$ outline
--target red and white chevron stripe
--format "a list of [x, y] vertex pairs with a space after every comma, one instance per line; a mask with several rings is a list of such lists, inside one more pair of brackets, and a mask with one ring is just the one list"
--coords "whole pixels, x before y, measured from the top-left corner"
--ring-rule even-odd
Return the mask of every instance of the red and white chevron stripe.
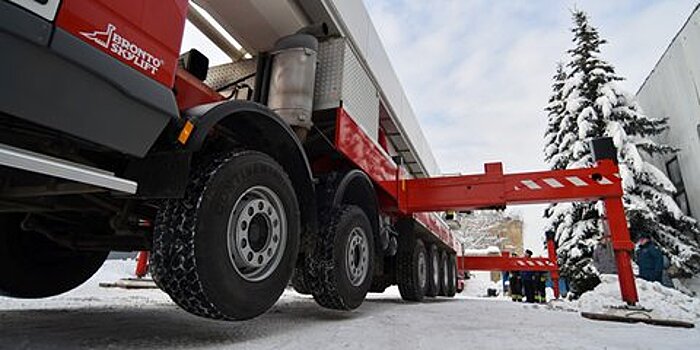
[[515, 191], [524, 190], [533, 190], [533, 191], [549, 189], [559, 189], [569, 187], [586, 187], [600, 185], [612, 185], [619, 181], [620, 177], [619, 173], [616, 173], [611, 176], [607, 176], [601, 175], [595, 178], [591, 177], [573, 176], [563, 176], [558, 178], [552, 177], [545, 178], [525, 179], [520, 180], [514, 187]]

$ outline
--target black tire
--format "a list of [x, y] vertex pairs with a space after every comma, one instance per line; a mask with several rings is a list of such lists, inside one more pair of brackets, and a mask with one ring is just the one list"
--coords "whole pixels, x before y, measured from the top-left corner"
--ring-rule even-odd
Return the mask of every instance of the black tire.
[[397, 267], [397, 277], [400, 294], [404, 300], [417, 302], [422, 301], [427, 291], [428, 282], [427, 269], [428, 262], [427, 253], [423, 242], [419, 239], [413, 239], [407, 238], [404, 242], [400, 242], [399, 247]]
[[428, 286], [426, 296], [433, 297], [437, 296], [440, 292], [440, 256], [438, 248], [436, 244], [431, 244], [428, 250]]
[[240, 151], [217, 157], [194, 168], [184, 199], [168, 200], [158, 213], [154, 235], [153, 251], [151, 255], [151, 272], [156, 283], [183, 309], [193, 314], [213, 319], [236, 320], [250, 319], [265, 312], [277, 301], [291, 278], [298, 252], [300, 229], [299, 209], [292, 184], [282, 167], [270, 157], [260, 152]]
[[331, 211], [322, 223], [322, 230], [313, 259], [316, 268], [312, 291], [314, 298], [318, 304], [326, 308], [341, 310], [351, 310], [360, 306], [364, 300], [372, 283], [372, 274], [374, 267], [374, 235], [369, 220], [360, 207], [353, 205], [344, 205]]
[[449, 274], [448, 257], [446, 251], [440, 250], [440, 291], [439, 296], [446, 296], [449, 283]]
[[307, 279], [305, 271], [297, 266], [294, 271], [291, 281], [291, 285], [297, 293], [304, 295], [310, 295], [312, 294], [310, 285]]
[[449, 277], [447, 288], [446, 296], [450, 297], [454, 297], [457, 291], [457, 276], [456, 255], [454, 254], [449, 254], [448, 261], [449, 268], [448, 270], [449, 274], [448, 279]]
[[0, 295], [19, 298], [41, 298], [57, 295], [71, 290], [88, 280], [101, 267], [109, 252], [86, 252], [76, 251], [60, 246], [39, 233], [30, 231], [24, 231], [19, 227], [24, 215], [5, 214], [0, 217], [0, 267]]

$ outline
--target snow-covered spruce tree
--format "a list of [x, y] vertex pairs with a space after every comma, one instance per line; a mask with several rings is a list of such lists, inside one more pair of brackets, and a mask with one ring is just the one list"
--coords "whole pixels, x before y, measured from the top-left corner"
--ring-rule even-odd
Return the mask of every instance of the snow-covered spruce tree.
[[566, 147], [560, 148], [561, 145], [574, 141], [567, 135], [572, 134], [573, 130], [576, 126], [566, 113], [563, 92], [566, 76], [565, 68], [563, 63], [558, 62], [556, 68], [556, 72], [553, 78], [554, 81], [552, 85], [553, 93], [545, 110], [547, 113], [547, 127], [545, 133], [545, 161], [550, 165], [552, 169], [564, 169], [570, 159], [570, 148]]
[[[615, 74], [614, 68], [600, 57], [600, 46], [607, 42], [599, 36], [597, 29], [591, 26], [585, 12], [576, 10], [573, 14], [574, 48], [567, 51], [571, 58], [565, 68], [565, 81], [561, 82], [561, 69], [555, 74], [554, 92], [546, 109], [549, 121], [546, 136], [545, 156], [552, 169], [590, 167], [594, 164], [589, 143], [593, 138], [611, 136], [617, 148], [621, 175], [625, 194], [623, 198], [632, 238], [643, 232], [648, 232], [682, 275], [689, 275], [700, 271], [700, 251], [697, 240], [700, 230], [696, 221], [682, 213], [672, 198], [675, 188], [665, 175], [641, 156], [640, 151], [650, 156], [673, 153], [673, 148], [653, 142], [650, 138], [667, 130], [667, 119], [654, 119], [645, 115], [633, 97], [618, 87], [617, 82], [624, 79]], [[598, 273], [592, 265], [592, 249], [603, 234], [603, 203], [572, 203], [550, 206], [545, 212], [548, 229], [556, 233], [559, 261], [562, 274], [567, 277], [575, 295], [579, 295], [595, 287], [599, 282]]]

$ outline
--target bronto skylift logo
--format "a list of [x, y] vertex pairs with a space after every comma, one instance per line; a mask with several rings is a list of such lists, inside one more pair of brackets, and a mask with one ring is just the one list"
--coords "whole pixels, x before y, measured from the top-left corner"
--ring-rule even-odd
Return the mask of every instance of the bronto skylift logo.
[[99, 45], [128, 61], [134, 65], [151, 74], [155, 75], [159, 68], [164, 64], [164, 60], [155, 57], [145, 50], [118, 34], [116, 26], [110, 23], [107, 27], [106, 31], [80, 32], [80, 34]]

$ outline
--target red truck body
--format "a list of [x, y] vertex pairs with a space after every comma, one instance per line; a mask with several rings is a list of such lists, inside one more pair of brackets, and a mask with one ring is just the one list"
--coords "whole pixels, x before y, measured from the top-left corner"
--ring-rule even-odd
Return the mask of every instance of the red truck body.
[[56, 22], [57, 26], [147, 76], [170, 88], [173, 87], [188, 6], [188, 0], [166, 0], [152, 1], [130, 0], [115, 1], [103, 0], [86, 1], [78, 0], [63, 0]]

